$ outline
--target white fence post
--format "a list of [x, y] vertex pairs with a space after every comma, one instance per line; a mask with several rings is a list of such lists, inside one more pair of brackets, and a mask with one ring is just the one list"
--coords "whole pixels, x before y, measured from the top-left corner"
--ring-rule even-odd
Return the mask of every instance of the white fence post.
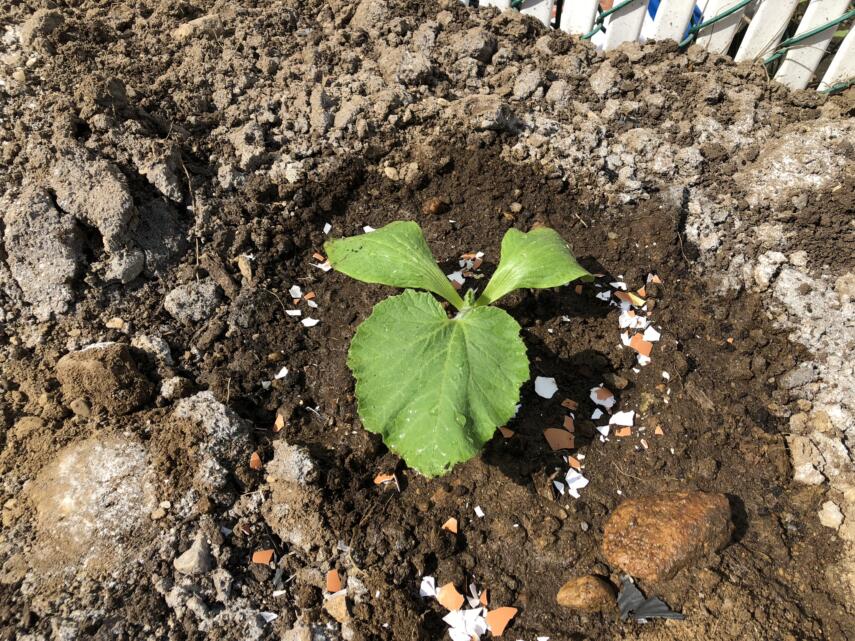
[[606, 32], [604, 40], [604, 50], [611, 50], [624, 42], [637, 40], [647, 11], [648, 0], [637, 0], [609, 16], [605, 24]]
[[[802, 89], [807, 86], [820, 62], [835, 31], [833, 26], [820, 33], [816, 34], [792, 47], [787, 53], [775, 76], [776, 80], [792, 89]], [[849, 5], [849, 0], [812, 0], [805, 13], [795, 35], [807, 32], [829, 21], [841, 16]]]
[[750, 22], [739, 48], [734, 58], [736, 62], [761, 59], [772, 53], [780, 41], [800, 0], [762, 0]]
[[548, 27], [551, 23], [553, 0], [524, 0], [520, 9], [521, 13], [535, 17]]
[[855, 79], [855, 27], [852, 27], [846, 36], [823, 77], [818, 89], [821, 91], [827, 90], [839, 83], [850, 81]]
[[654, 40], [662, 40], [669, 39], [681, 41], [688, 27], [695, 4], [695, 0], [661, 0], [648, 37]]
[[[682, 41], [689, 27], [696, 4], [703, 7], [703, 20], [709, 20], [734, 9], [733, 13], [699, 31], [694, 42], [713, 53], [726, 53], [740, 29], [745, 12], [753, 6], [754, 12], [734, 58], [736, 62], [765, 59], [778, 49], [795, 10], [805, 0], [757, 0], [737, 9], [743, 0], [661, 0], [654, 20], [647, 18], [648, 0], [629, 0], [622, 7], [619, 0], [613, 1], [619, 8], [607, 17], [600, 32], [593, 37], [598, 47], [609, 51], [625, 42], [650, 39]], [[809, 84], [824, 56], [838, 25], [833, 25], [790, 46], [786, 51], [778, 54], [774, 59], [783, 59], [775, 76], [776, 80], [792, 89], [803, 89]], [[826, 90], [855, 79], [855, 25], [853, 25], [830, 64], [817, 89]], [[596, 22], [599, 0], [565, 0], [557, 27], [566, 32], [578, 35], [589, 33]], [[807, 33], [843, 16], [852, 0], [811, 0], [796, 30], [795, 36]], [[534, 16], [547, 26], [551, 25], [555, 0], [524, 0], [519, 8], [523, 14]], [[503, 10], [511, 8], [512, 0], [480, 0], [479, 4], [493, 6]], [[470, 0], [460, 0], [465, 4], [471, 4]]]
[[597, 13], [598, 0], [565, 0], [560, 18], [560, 29], [571, 34], [583, 35], [587, 33], [592, 29]]
[[[723, 19], [701, 30], [697, 35], [696, 43], [705, 49], [714, 53], [723, 54], [727, 52], [740, 25], [747, 6], [746, 6]], [[715, 17], [735, 7], [742, 0], [709, 0], [703, 8], [703, 19], [707, 20]]]
[[501, 11], [511, 8], [511, 0], [481, 0], [480, 5], [497, 7]]

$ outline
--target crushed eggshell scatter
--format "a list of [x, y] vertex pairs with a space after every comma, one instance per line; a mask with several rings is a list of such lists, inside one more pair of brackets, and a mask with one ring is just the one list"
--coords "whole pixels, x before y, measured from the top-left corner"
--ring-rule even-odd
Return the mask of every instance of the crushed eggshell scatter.
[[398, 481], [397, 477], [395, 473], [380, 473], [375, 476], [374, 481], [374, 485], [384, 485], [388, 484], [393, 483], [398, 491], [400, 492], [400, 485]]
[[265, 565], [269, 564], [273, 560], [274, 554], [274, 549], [265, 549], [263, 550], [258, 550], [254, 552], [251, 559], [254, 564]]
[[486, 616], [487, 625], [493, 636], [501, 636], [509, 623], [516, 615], [518, 611], [517, 608], [509, 607], [501, 607], [490, 611], [489, 610]]
[[537, 376], [535, 380], [535, 392], [541, 397], [547, 399], [551, 399], [557, 391], [558, 387], [554, 378]]
[[326, 591], [330, 593], [336, 593], [342, 590], [342, 580], [337, 570], [336, 569], [332, 569], [327, 572], [325, 580], [326, 587]]
[[597, 405], [609, 410], [613, 407], [616, 401], [614, 394], [605, 387], [599, 386], [591, 389], [590, 394], [590, 399]]
[[609, 422], [610, 425], [627, 426], [632, 427], [634, 423], [635, 412], [631, 410], [626, 411], [620, 411], [616, 412], [610, 417]]
[[463, 595], [459, 593], [453, 583], [450, 582], [436, 589], [436, 599], [442, 606], [449, 610], [459, 610], [464, 604], [465, 600]]
[[543, 433], [546, 440], [553, 451], [556, 451], [566, 449], [574, 449], [574, 435], [566, 430], [559, 428], [547, 428]]
[[[434, 598], [449, 611], [442, 619], [449, 626], [448, 634], [452, 641], [478, 641], [489, 631], [494, 638], [502, 635], [510, 622], [519, 611], [515, 608], [506, 606], [488, 609], [487, 589], [479, 591], [474, 583], [469, 584], [469, 595], [465, 596], [457, 591], [456, 587], [451, 582], [436, 589], [435, 579], [431, 576], [424, 576], [421, 581], [419, 593], [422, 598]], [[469, 609], [461, 609], [468, 603]]]

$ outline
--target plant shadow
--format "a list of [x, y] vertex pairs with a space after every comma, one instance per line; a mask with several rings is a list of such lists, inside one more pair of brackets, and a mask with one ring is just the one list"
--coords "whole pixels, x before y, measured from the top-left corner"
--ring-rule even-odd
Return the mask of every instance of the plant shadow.
[[[553, 451], [544, 436], [544, 429], [562, 427], [567, 416], [574, 416], [575, 448], [583, 448], [600, 436], [595, 427], [599, 423], [590, 419], [596, 406], [590, 398], [591, 389], [603, 384], [606, 377], [620, 368], [621, 363], [615, 363], [603, 352], [587, 347], [568, 354], [566, 348], [560, 353], [532, 332], [524, 330], [523, 335], [530, 363], [530, 381], [522, 386], [519, 412], [509, 423], [507, 427], [515, 433], [509, 439], [498, 433], [485, 448], [483, 459], [487, 464], [497, 467], [510, 479], [520, 485], [534, 484], [539, 494], [551, 493], [551, 473], [555, 468], [568, 469], [563, 456], [573, 452], [566, 450]], [[502, 306], [525, 327], [555, 322], [581, 323], [595, 319], [604, 319], [613, 308], [606, 301], [596, 298], [597, 289], [591, 284], [584, 284], [580, 294], [574, 284], [570, 286], [548, 290], [516, 292], [502, 301]], [[550, 399], [541, 398], [534, 392], [534, 379], [539, 376], [555, 379], [559, 391]], [[574, 410], [562, 405], [565, 400], [575, 401], [579, 406]], [[610, 388], [619, 404], [621, 390]], [[604, 273], [589, 263], [586, 268], [597, 273]], [[615, 279], [606, 274], [605, 283]], [[574, 334], [585, 336], [584, 329]]]

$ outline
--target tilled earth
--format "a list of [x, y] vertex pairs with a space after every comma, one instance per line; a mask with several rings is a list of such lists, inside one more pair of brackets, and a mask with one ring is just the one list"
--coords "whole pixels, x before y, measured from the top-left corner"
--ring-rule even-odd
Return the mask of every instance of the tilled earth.
[[[630, 45], [603, 58], [588, 45], [512, 13], [466, 9], [455, 2], [81, 2], [13, 3], [0, 8], [4, 31], [0, 61], [2, 217], [0, 256], [0, 494], [0, 639], [440, 639], [446, 632], [441, 606], [418, 595], [421, 577], [488, 588], [490, 604], [518, 607], [507, 639], [852, 639], [855, 628], [855, 493], [852, 467], [853, 225], [853, 92], [831, 97], [769, 85], [762, 70], [666, 44]], [[646, 368], [621, 343], [617, 309], [600, 299], [596, 286], [516, 293], [501, 303], [522, 325], [533, 376], [555, 377], [560, 392], [546, 401], [526, 383], [511, 439], [497, 435], [480, 456], [436, 480], [413, 473], [359, 424], [345, 355], [355, 328], [392, 289], [362, 284], [316, 267], [326, 236], [350, 235], [400, 219], [417, 220], [445, 273], [456, 271], [461, 253], [484, 251], [483, 278], [495, 268], [504, 231], [545, 224], [559, 231], [601, 285], [620, 280], [637, 290], [655, 273], [663, 283], [646, 286], [661, 337]], [[620, 580], [601, 552], [603, 524], [624, 498], [694, 489], [727, 494], [735, 522], [731, 542], [658, 584], [640, 585], [686, 615], [685, 622], [621, 623], [616, 610], [584, 615], [555, 604], [564, 581], [588, 573]], [[576, 400], [576, 451], [591, 482], [578, 499], [556, 496], [551, 482], [568, 467], [541, 436], [565, 417], [564, 399]], [[616, 393], [617, 408], [638, 413], [632, 436], [600, 441], [588, 392], [601, 383]], [[346, 577], [346, 611], [332, 606], [324, 590], [330, 568]], [[400, 484], [374, 485], [375, 475], [395, 471]], [[459, 519], [457, 536], [440, 528], [449, 516]], [[270, 564], [252, 562], [261, 550], [273, 550]], [[293, 300], [292, 285], [315, 298]]]

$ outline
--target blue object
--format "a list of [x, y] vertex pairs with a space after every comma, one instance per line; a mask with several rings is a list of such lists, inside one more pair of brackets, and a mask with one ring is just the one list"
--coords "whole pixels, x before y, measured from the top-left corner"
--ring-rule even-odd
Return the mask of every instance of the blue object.
[[[693, 12], [689, 27], [690, 28], [701, 22], [702, 18], [702, 12], [697, 5], [693, 8]], [[655, 17], [660, 4], [660, 0], [649, 0], [648, 7], [648, 12], [651, 18]], [[685, 35], [689, 34], [688, 28]]]

